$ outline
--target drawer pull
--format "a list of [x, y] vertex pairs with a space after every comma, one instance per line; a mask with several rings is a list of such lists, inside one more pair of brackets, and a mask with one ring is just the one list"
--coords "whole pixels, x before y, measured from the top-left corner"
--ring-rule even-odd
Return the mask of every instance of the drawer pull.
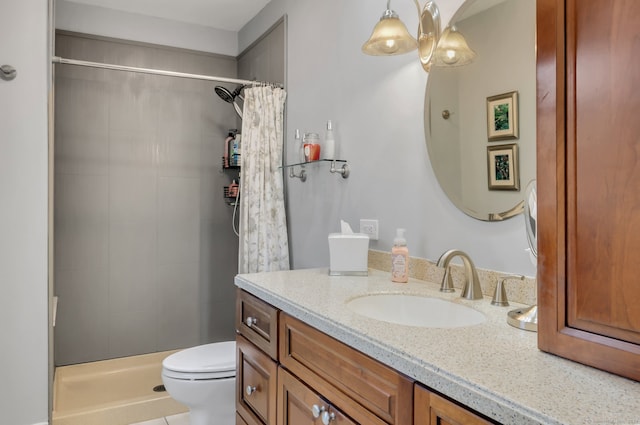
[[257, 319], [253, 317], [250, 316], [245, 319], [246, 326], [251, 327], [257, 323]]
[[245, 390], [247, 395], [247, 396], [251, 396], [253, 393], [257, 391], [257, 388], [254, 386], [248, 385]]
[[325, 406], [319, 406], [315, 404], [312, 407], [312, 414], [314, 418], [319, 418], [321, 414], [325, 412], [326, 410]]
[[328, 425], [333, 421], [336, 419], [335, 413], [333, 412], [329, 413], [328, 411], [324, 411], [322, 414], [322, 421], [324, 425]]

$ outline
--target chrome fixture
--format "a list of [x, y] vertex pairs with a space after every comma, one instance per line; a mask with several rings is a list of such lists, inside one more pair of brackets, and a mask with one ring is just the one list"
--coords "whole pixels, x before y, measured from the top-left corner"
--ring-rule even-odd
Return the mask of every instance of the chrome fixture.
[[17, 72], [15, 68], [9, 65], [3, 65], [1, 66], [0, 67], [0, 79], [4, 80], [5, 81], [10, 81], [16, 78], [17, 74]]
[[520, 329], [535, 332], [537, 332], [537, 325], [538, 321], [537, 314], [537, 304], [530, 307], [512, 310], [508, 312], [507, 323], [510, 325]]
[[[524, 200], [524, 217], [526, 228], [526, 234], [529, 247], [530, 256], [532, 263], [537, 265], [537, 232], [538, 228], [537, 223], [537, 186], [536, 179], [532, 179], [527, 185], [525, 189]], [[538, 321], [537, 312], [537, 304], [526, 308], [516, 309], [508, 312], [507, 323], [512, 326], [525, 330], [537, 332], [537, 325]]]
[[241, 120], [243, 117], [242, 110], [235, 99], [238, 98], [244, 102], [244, 97], [240, 94], [245, 85], [240, 85], [232, 92], [226, 88], [221, 86], [216, 86], [214, 90], [219, 97], [226, 102], [233, 104], [235, 110]]
[[298, 178], [302, 181], [300, 182], [305, 182], [307, 178], [306, 172], [304, 168], [302, 166], [300, 170], [300, 171], [297, 175], [294, 170], [294, 167], [290, 167], [292, 168], [289, 168], [289, 177], [292, 178]]
[[379, 21], [375, 26], [370, 37], [362, 46], [362, 52], [369, 55], [377, 56], [400, 55], [418, 49], [419, 59], [424, 70], [429, 72], [433, 55], [439, 40], [440, 30], [440, 16], [438, 8], [433, 0], [429, 0], [421, 11], [419, 0], [414, 0], [417, 9], [418, 19], [418, 35], [417, 39], [410, 35], [405, 25], [400, 19], [397, 13], [390, 9], [390, 0], [387, 0], [387, 7]]
[[344, 179], [348, 178], [350, 171], [348, 166], [345, 162], [341, 168], [336, 168], [336, 160], [333, 160], [331, 164], [330, 172], [333, 173], [337, 173], [341, 174]]
[[501, 306], [508, 306], [509, 304], [506, 293], [504, 281], [511, 279], [515, 279], [524, 280], [526, 276], [520, 275], [504, 275], [499, 277], [493, 296], [491, 303], [492, 305]]
[[453, 249], [446, 252], [438, 259], [437, 266], [440, 267], [445, 268], [445, 273], [441, 285], [441, 291], [446, 292], [453, 292], [453, 284], [449, 264], [454, 257], [458, 256], [463, 260], [465, 275], [465, 282], [461, 293], [461, 297], [471, 300], [478, 300], [483, 298], [482, 290], [476, 269], [472, 261], [468, 255], [462, 251]]

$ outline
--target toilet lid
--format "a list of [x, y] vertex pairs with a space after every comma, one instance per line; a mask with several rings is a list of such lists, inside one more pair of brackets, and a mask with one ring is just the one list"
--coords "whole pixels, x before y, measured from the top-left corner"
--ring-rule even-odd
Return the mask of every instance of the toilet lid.
[[235, 341], [226, 341], [198, 346], [183, 350], [173, 354], [164, 359], [162, 364], [164, 369], [176, 372], [185, 373], [214, 373], [235, 371], [235, 351], [236, 345]]

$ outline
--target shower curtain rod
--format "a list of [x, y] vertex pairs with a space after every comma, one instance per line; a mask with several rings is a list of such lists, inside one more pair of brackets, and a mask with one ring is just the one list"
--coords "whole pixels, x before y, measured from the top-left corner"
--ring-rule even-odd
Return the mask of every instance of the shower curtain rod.
[[53, 56], [51, 62], [56, 63], [106, 69], [133, 72], [174, 77], [193, 79], [212, 81], [227, 83], [247, 85], [269, 85], [283, 88], [282, 84], [257, 81], [204, 75], [154, 69], [134, 67], [79, 60], [69, 59]]

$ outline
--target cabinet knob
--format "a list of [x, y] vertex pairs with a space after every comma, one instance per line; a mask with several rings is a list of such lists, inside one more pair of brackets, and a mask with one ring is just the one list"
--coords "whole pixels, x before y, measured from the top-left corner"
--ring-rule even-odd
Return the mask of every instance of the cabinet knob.
[[328, 411], [324, 411], [322, 414], [322, 421], [324, 425], [328, 425], [333, 421], [336, 419], [335, 413], [333, 412], [329, 413]]
[[248, 316], [245, 320], [246, 325], [249, 327], [251, 327], [257, 323], [257, 319], [254, 317]]
[[248, 385], [245, 390], [248, 397], [249, 396], [253, 394], [253, 393], [257, 391], [257, 388], [254, 386]]
[[314, 418], [319, 418], [322, 413], [326, 411], [326, 410], [325, 406], [319, 406], [315, 404], [312, 407], [312, 414]]

